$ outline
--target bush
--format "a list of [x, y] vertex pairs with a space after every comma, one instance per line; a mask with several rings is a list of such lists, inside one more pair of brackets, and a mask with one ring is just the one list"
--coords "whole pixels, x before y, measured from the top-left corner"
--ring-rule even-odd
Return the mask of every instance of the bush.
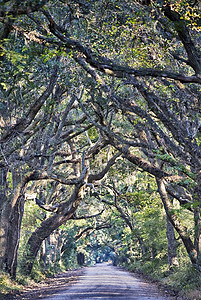
[[170, 273], [170, 274], [166, 280], [165, 280], [168, 285], [172, 287], [182, 291], [184, 295], [188, 296], [188, 294], [193, 292], [193, 291], [197, 293], [199, 290], [200, 294], [200, 298], [197, 299], [201, 299], [201, 288], [200, 290], [201, 284], [201, 276], [200, 271], [199, 271], [189, 263], [190, 264], [183, 265], [173, 271], [175, 272]]
[[12, 280], [11, 280], [10, 276], [4, 273], [0, 273], [0, 295], [4, 295], [9, 293], [11, 292], [15, 292], [19, 291], [21, 287], [20, 286], [18, 283]]
[[187, 263], [183, 260], [180, 261], [180, 267], [175, 267], [171, 270], [169, 270], [169, 267], [165, 258], [157, 259], [146, 261], [141, 260], [133, 262], [127, 265], [127, 269], [131, 271], [137, 271], [149, 276], [150, 278], [158, 280], [163, 285], [172, 290], [179, 293], [180, 296], [186, 297], [189, 299], [201, 299], [201, 276], [200, 271], [193, 267], [191, 263]]

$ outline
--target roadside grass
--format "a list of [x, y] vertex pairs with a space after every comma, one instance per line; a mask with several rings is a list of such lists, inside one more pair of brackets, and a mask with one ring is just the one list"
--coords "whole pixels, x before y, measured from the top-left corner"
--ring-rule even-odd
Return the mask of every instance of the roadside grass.
[[161, 278], [161, 282], [166, 285], [175, 290], [179, 291], [180, 295], [188, 298], [189, 299], [201, 299], [201, 274], [199, 270], [198, 270], [189, 263], [189, 264], [184, 265], [176, 268], [165, 278]]
[[2, 297], [7, 294], [16, 292], [20, 291], [20, 290], [22, 287], [17, 281], [11, 280], [10, 276], [4, 273], [0, 273], [0, 299], [4, 299]]
[[201, 272], [194, 267], [189, 263], [181, 262], [179, 266], [174, 268], [170, 270], [168, 264], [164, 262], [164, 260], [155, 259], [150, 261], [137, 261], [134, 263], [125, 265], [126, 268], [131, 271], [136, 271], [146, 276], [150, 279], [156, 281], [166, 289], [173, 292], [178, 295], [187, 299], [194, 300], [201, 299]]
[[[201, 299], [201, 272], [194, 267], [190, 263], [186, 263], [186, 261], [180, 261], [180, 265], [170, 270], [165, 258], [160, 257], [152, 260], [146, 261], [137, 261], [131, 263], [123, 264], [121, 265], [130, 271], [138, 272], [144, 275], [150, 279], [156, 281], [167, 290], [174, 292], [176, 293], [174, 294], [185, 298], [186, 299], [195, 300]], [[22, 290], [24, 286], [34, 286], [34, 282], [39, 282], [45, 279], [45, 277], [51, 277], [61, 270], [49, 270], [45, 275], [36, 265], [33, 269], [32, 278], [24, 276], [18, 274], [16, 281], [12, 280], [8, 274], [4, 273], [0, 273], [0, 299], [6, 299], [6, 295], [12, 294], [16, 294]]]
[[65, 266], [58, 264], [60, 263], [49, 264], [46, 268], [43, 266], [36, 260], [33, 266], [32, 272], [31, 272], [30, 276], [24, 275], [22, 271], [22, 268], [20, 268], [20, 260], [19, 263], [17, 273], [16, 280], [12, 280], [10, 276], [6, 273], [2, 272], [0, 274], [0, 300], [9, 299], [11, 299], [13, 295], [17, 294], [23, 291], [23, 289], [29, 286], [34, 287], [36, 287], [38, 283], [42, 282], [48, 278], [54, 277], [57, 274], [61, 272], [65, 272], [66, 270]]
[[0, 273], [0, 300], [7, 299], [6, 295], [7, 296], [11, 294], [13, 295], [19, 293], [24, 287], [29, 286], [33, 286], [49, 277], [53, 277], [56, 274], [61, 270], [57, 268], [56, 270], [54, 269], [51, 270], [49, 269], [44, 272], [41, 269], [36, 263], [33, 268], [32, 272], [30, 276], [21, 275], [19, 271], [17, 274], [16, 280], [12, 280], [10, 276], [7, 274], [3, 272]]

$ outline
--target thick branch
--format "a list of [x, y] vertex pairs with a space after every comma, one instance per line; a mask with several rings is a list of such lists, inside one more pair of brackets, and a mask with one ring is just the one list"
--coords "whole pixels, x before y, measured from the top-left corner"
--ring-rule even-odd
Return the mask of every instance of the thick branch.
[[174, 23], [176, 31], [177, 31], [179, 37], [183, 44], [187, 54], [188, 58], [188, 64], [194, 69], [196, 74], [201, 74], [201, 61], [197, 52], [198, 52], [190, 36], [190, 34], [184, 20], [180, 18], [180, 16], [178, 12], [172, 10], [170, 5], [171, 4], [167, 3], [163, 7], [164, 14]]
[[[2, 3], [1, 2], [0, 17], [0, 22], [3, 23], [3, 28], [2, 33], [0, 37], [0, 40], [4, 40], [4, 39], [8, 38], [9, 35], [12, 29], [12, 26], [15, 20], [19, 15], [23, 15], [27, 14], [28, 15], [29, 13], [37, 11], [42, 8], [45, 4], [49, 2], [49, 0], [43, 0], [33, 5], [35, 1], [30, 1], [28, 4], [27, 1], [22, 1], [18, 2], [19, 3], [21, 4], [20, 6], [15, 3], [14, 4], [12, 7], [2, 7]], [[3, 1], [4, 4], [10, 1]], [[22, 2], [26, 5], [22, 6]], [[1, 61], [1, 57], [0, 59]]]
[[44, 202], [42, 202], [37, 198], [36, 197], [35, 201], [38, 206], [46, 211], [52, 212], [56, 212], [58, 208], [59, 205], [55, 205], [53, 206], [45, 204], [42, 203]]
[[[164, 71], [153, 69], [145, 68], [147, 69], [136, 69], [126, 66], [121, 66], [117, 64], [112, 60], [102, 56], [98, 55], [89, 48], [83, 45], [78, 41], [71, 38], [69, 33], [58, 25], [56, 23], [53, 19], [51, 15], [45, 10], [43, 12], [47, 18], [49, 22], [49, 28], [53, 35], [57, 37], [59, 41], [55, 41], [55, 39], [44, 37], [46, 36], [37, 36], [37, 39], [40, 39], [42, 41], [55, 46], [56, 47], [60, 47], [63, 48], [64, 46], [69, 54], [70, 49], [74, 52], [78, 51], [78, 52], [83, 54], [85, 58], [86, 62], [96, 69], [108, 75], [113, 76], [124, 79], [129, 75], [141, 76], [142, 77], [148, 76], [153, 77], [168, 78], [172, 79], [177, 80], [184, 83], [197, 83], [201, 84], [201, 77], [194, 75], [190, 76], [186, 76], [182, 74], [171, 72]], [[34, 37], [26, 37], [34, 40]], [[25, 34], [22, 29], [22, 34]]]
[[[176, 179], [176, 177], [175, 176], [164, 171], [154, 166], [148, 161], [138, 156], [133, 154], [130, 152], [128, 147], [120, 144], [113, 139], [110, 139], [110, 144], [112, 145], [123, 154], [124, 157], [137, 166], [147, 172], [157, 177], [157, 178], [170, 177], [167, 179], [171, 180]], [[181, 177], [179, 175], [178, 177], [181, 181]], [[172, 179], [171, 178], [172, 176]]]
[[[184, 152], [168, 135], [164, 133], [158, 125], [148, 113], [135, 103], [133, 99], [131, 101], [122, 99], [116, 95], [111, 93], [109, 88], [99, 74], [91, 67], [80, 57], [74, 56], [76, 60], [95, 80], [101, 86], [105, 93], [109, 94], [110, 99], [122, 110], [124, 114], [128, 112], [134, 113], [139, 116], [143, 119], [147, 120], [151, 127], [155, 129], [155, 130], [163, 141], [165, 141], [167, 148], [176, 155], [180, 155], [185, 161], [190, 161], [187, 153]], [[151, 94], [147, 92], [147, 87], [143, 87], [138, 81], [137, 79], [130, 76], [128, 82], [136, 87], [148, 103], [152, 109], [165, 125], [169, 126], [171, 125], [169, 121], [165, 116], [162, 109], [159, 112], [158, 102], [160, 101], [157, 99], [153, 99]], [[112, 137], [119, 141], [121, 143], [136, 147], [148, 148], [149, 146], [144, 143], [137, 143], [130, 140], [126, 140], [121, 137], [110, 130], [105, 126], [101, 126], [100, 124], [93, 120], [87, 110], [81, 102], [80, 104], [81, 108], [88, 118], [90, 122], [94, 124], [98, 128], [102, 131], [104, 131], [107, 136]], [[180, 134], [177, 132], [180, 126], [175, 126], [174, 131], [176, 136], [183, 144], [186, 139], [183, 138], [183, 129], [184, 128], [180, 129]], [[188, 149], [192, 149], [192, 146], [189, 141]], [[168, 109], [165, 107], [165, 111]], [[175, 123], [178, 125], [178, 122]], [[192, 150], [189, 151], [192, 152]]]
[[107, 228], [111, 228], [112, 225], [110, 224], [101, 224], [99, 225], [95, 226], [97, 227], [91, 226], [90, 226], [86, 228], [77, 235], [75, 236], [75, 240], [77, 240], [81, 238], [86, 232], [87, 234], [88, 235], [95, 231], [96, 230], [101, 230]]
[[98, 213], [93, 215], [87, 216], [79, 216], [79, 217], [75, 215], [73, 215], [71, 219], [75, 220], [79, 220], [90, 219], [96, 217], [100, 215], [104, 212], [105, 209], [102, 209], [104, 210], [100, 210], [102, 211]]
[[48, 98], [52, 92], [57, 80], [58, 73], [58, 69], [56, 66], [50, 79], [50, 81], [48, 86], [46, 89], [42, 94], [31, 106], [28, 111], [23, 118], [22, 118], [12, 127], [5, 133], [0, 141], [0, 143], [5, 143], [14, 133], [17, 134], [21, 133], [24, 130], [29, 126], [44, 103]]
[[[49, 0], [44, 0], [40, 1], [23, 1], [18, 2], [21, 4], [16, 5], [16, 2], [11, 8], [7, 9], [7, 7], [0, 9], [0, 21], [3, 22], [6, 17], [7, 19], [8, 15], [10, 18], [14, 18], [20, 15], [27, 14], [31, 13], [29, 12], [34, 12], [40, 10], [43, 6], [49, 2]], [[24, 6], [23, 3], [24, 2]]]
[[91, 183], [94, 181], [102, 179], [104, 177], [111, 167], [111, 166], [115, 164], [117, 157], [118, 157], [122, 154], [119, 152], [115, 154], [108, 162], [106, 166], [100, 173], [96, 174], [90, 174], [88, 178], [88, 182]]
[[167, 193], [172, 197], [179, 201], [179, 202], [181, 206], [185, 206], [189, 211], [193, 212], [193, 210], [191, 206], [193, 203], [192, 199], [191, 199], [188, 194], [187, 196], [185, 193], [182, 189], [182, 187], [176, 186], [177, 189], [180, 189], [179, 192], [175, 191], [174, 188], [171, 187], [171, 185], [166, 187]]

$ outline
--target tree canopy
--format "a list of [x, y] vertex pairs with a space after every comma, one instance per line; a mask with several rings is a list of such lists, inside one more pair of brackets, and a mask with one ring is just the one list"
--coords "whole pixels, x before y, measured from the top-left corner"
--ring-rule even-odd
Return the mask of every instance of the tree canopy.
[[[18, 253], [23, 253], [20, 264], [24, 274], [30, 274], [36, 257], [52, 234], [58, 234], [58, 244], [54, 247], [60, 247], [60, 255], [66, 259], [77, 252], [94, 253], [96, 262], [105, 252], [110, 259], [116, 254], [121, 261], [121, 251], [133, 260], [140, 256], [155, 258], [158, 253], [167, 258], [170, 266], [178, 264], [176, 251], [177, 245], [175, 234], [185, 248], [192, 264], [200, 270], [200, 242], [201, 152], [200, 144], [201, 132], [200, 104], [201, 98], [200, 1], [128, 1], [114, 0], [100, 1], [70, 0], [0, 1], [0, 55], [1, 59], [0, 106], [0, 228], [1, 232], [0, 249], [0, 268], [15, 277], [18, 263]], [[28, 238], [19, 248], [21, 230]], [[164, 223], [167, 228], [167, 239], [164, 230]], [[159, 222], [163, 229], [156, 227]], [[28, 213], [30, 220], [26, 219]]]

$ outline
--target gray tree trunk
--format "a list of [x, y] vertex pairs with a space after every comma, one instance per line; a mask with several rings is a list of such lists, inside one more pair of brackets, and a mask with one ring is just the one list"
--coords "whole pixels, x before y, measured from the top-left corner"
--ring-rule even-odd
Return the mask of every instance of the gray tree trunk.
[[10, 274], [12, 278], [16, 277], [17, 264], [18, 252], [20, 237], [21, 226], [22, 218], [24, 210], [24, 197], [23, 195], [19, 197], [18, 197], [17, 201], [15, 205], [11, 210], [9, 216], [9, 223], [7, 237], [7, 244], [6, 259], [6, 263], [5, 270]]
[[[1, 175], [4, 180], [1, 186], [1, 191], [0, 218], [0, 229], [1, 233], [0, 240], [0, 270], [4, 270], [10, 274], [12, 278], [16, 277], [17, 260], [20, 235], [21, 224], [24, 208], [24, 194], [27, 184], [32, 177], [32, 173], [27, 174], [22, 181], [20, 176], [14, 176], [17, 174], [12, 174], [12, 189], [8, 187], [8, 183], [6, 179], [7, 175], [6, 170], [1, 170]], [[21, 182], [18, 184], [19, 180]], [[10, 193], [10, 195], [7, 194]]]
[[174, 266], [178, 266], [177, 253], [177, 242], [175, 236], [174, 228], [168, 217], [166, 217], [167, 223], [167, 230], [166, 235], [167, 233], [168, 249], [168, 259], [169, 267], [170, 269], [174, 267]]
[[73, 215], [77, 208], [83, 197], [84, 184], [82, 183], [76, 186], [70, 198], [67, 202], [63, 204], [59, 212], [54, 215], [55, 216], [50, 217], [42, 222], [38, 228], [32, 234], [29, 239], [23, 256], [22, 268], [24, 275], [28, 275], [31, 273], [35, 259], [43, 241], [45, 239], [50, 236], [50, 234], [58, 228], [68, 220]]
[[8, 223], [11, 206], [10, 203], [8, 199], [7, 190], [7, 184], [6, 180], [8, 171], [7, 168], [1, 168], [0, 171], [0, 270], [4, 270], [5, 265], [6, 261], [7, 243], [8, 229], [9, 221]]
[[175, 229], [181, 238], [188, 254], [191, 261], [193, 265], [197, 265], [198, 263], [198, 254], [193, 242], [192, 241], [187, 231], [186, 227], [182, 225], [180, 221], [177, 217], [173, 212], [172, 205], [166, 191], [165, 185], [162, 179], [156, 179], [160, 196], [164, 206], [167, 216]]

